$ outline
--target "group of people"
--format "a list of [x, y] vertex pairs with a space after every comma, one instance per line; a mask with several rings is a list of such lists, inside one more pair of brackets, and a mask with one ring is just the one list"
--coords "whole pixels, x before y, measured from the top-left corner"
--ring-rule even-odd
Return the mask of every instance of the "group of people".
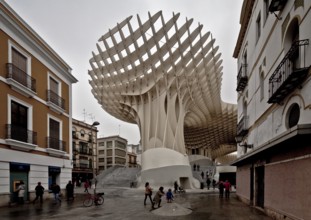
[[[16, 190], [15, 189], [15, 193], [17, 193], [18, 202], [19, 204], [23, 204], [24, 202], [24, 198], [26, 190], [26, 186], [24, 182], [21, 180]], [[32, 202], [34, 205], [38, 199], [41, 205], [43, 202], [43, 197], [45, 190], [46, 189], [42, 186], [41, 182], [38, 182], [35, 188], [35, 193], [36, 197]], [[60, 199], [61, 193], [61, 189], [59, 185], [55, 183], [53, 183], [50, 189], [54, 196], [54, 202], [57, 203], [61, 203], [61, 197]], [[74, 198], [74, 186], [70, 180], [66, 186], [66, 191], [67, 201], [75, 199]]]
[[155, 209], [156, 204], [159, 209], [161, 206], [162, 196], [166, 195], [167, 202], [170, 203], [172, 202], [174, 197], [171, 189], [167, 189], [169, 190], [165, 193], [164, 191], [164, 187], [162, 185], [156, 193], [153, 199], [152, 198], [153, 190], [150, 185], [149, 182], [146, 182], [145, 185], [145, 193], [144, 204], [146, 207], [146, 202], [147, 198], [149, 198], [152, 205], [152, 209]]
[[223, 198], [224, 190], [225, 192], [225, 198], [229, 198], [230, 197], [231, 185], [229, 181], [227, 179], [225, 182], [221, 181], [220, 180], [218, 184], [219, 192], [219, 198]]

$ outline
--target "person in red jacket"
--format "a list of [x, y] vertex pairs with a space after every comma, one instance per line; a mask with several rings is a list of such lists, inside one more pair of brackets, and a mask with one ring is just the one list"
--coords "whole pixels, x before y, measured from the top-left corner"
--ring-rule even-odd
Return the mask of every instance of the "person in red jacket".
[[229, 198], [230, 196], [231, 185], [229, 181], [227, 179], [224, 184], [225, 192], [225, 198]]

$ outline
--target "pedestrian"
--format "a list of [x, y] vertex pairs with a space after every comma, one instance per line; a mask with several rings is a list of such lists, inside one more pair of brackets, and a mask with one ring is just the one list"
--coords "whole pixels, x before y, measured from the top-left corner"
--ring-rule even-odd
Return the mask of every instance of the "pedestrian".
[[55, 183], [53, 183], [51, 188], [52, 190], [53, 195], [54, 193], [54, 202], [56, 203], [60, 202], [58, 203], [61, 203], [60, 194], [60, 192], [61, 190], [59, 185]]
[[209, 191], [211, 181], [210, 178], [207, 178], [206, 182], [207, 184], [207, 188]]
[[196, 171], [196, 164], [194, 163], [193, 167], [193, 171]]
[[231, 185], [229, 181], [227, 179], [224, 184], [225, 192], [225, 198], [229, 198], [230, 196]]
[[200, 165], [198, 163], [197, 167], [197, 171], [200, 171]]
[[88, 180], [85, 180], [84, 184], [84, 188], [86, 189], [83, 191], [88, 193], [89, 184]]
[[216, 180], [214, 178], [212, 181], [213, 190], [215, 190], [216, 184]]
[[67, 201], [71, 200], [70, 199], [74, 200], [74, 186], [71, 181], [68, 181], [68, 184], [66, 186], [66, 191]]
[[219, 181], [218, 185], [219, 191], [219, 198], [223, 198], [224, 189], [224, 185], [222, 181]]
[[149, 182], [146, 182], [145, 185], [145, 193], [144, 204], [146, 207], [146, 201], [148, 197], [149, 197], [149, 198], [153, 207], [153, 204], [154, 206], [153, 201], [151, 195], [152, 197], [152, 188], [150, 186]]
[[174, 193], [177, 193], [178, 191], [178, 184], [176, 180], [174, 183]]
[[204, 179], [204, 172], [202, 170], [201, 175], [203, 181]]
[[20, 179], [20, 183], [16, 191], [18, 194], [18, 201], [20, 204], [24, 204], [24, 199], [25, 191], [26, 187], [23, 181], [21, 180]]
[[38, 199], [39, 197], [40, 199], [40, 204], [44, 203], [43, 202], [43, 198], [44, 190], [45, 190], [43, 186], [42, 187], [41, 182], [38, 182], [36, 187], [35, 188], [36, 197], [33, 201], [33, 204], [35, 204], [35, 203]]
[[168, 192], [166, 194], [167, 202], [170, 203], [172, 202], [174, 197], [171, 189], [168, 189]]
[[153, 206], [157, 204], [159, 209], [161, 206], [161, 198], [164, 194], [165, 196], [164, 188], [161, 186], [156, 194], [153, 199], [153, 202], [152, 209], [156, 208]]

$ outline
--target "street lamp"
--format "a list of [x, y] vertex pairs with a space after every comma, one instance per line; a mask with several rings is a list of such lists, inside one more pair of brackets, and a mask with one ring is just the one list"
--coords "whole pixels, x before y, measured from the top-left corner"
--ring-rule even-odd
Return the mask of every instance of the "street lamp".
[[[92, 152], [93, 160], [91, 161], [94, 161], [93, 163], [95, 162], [96, 159], [96, 163], [95, 164], [96, 166], [94, 166], [94, 164], [93, 165], [93, 179], [96, 176], [97, 172], [97, 163], [98, 165], [97, 160], [97, 152], [95, 152], [95, 154], [93, 154], [94, 152], [93, 153], [94, 148], [93, 150], [94, 146], [93, 139], [93, 129], [96, 125], [97, 126], [101, 124], [97, 121], [94, 121], [92, 125], [91, 126], [91, 130], [92, 142], [91, 140], [92, 148]], [[95, 188], [96, 186], [96, 180], [95, 182]], [[96, 143], [97, 145], [97, 140]], [[97, 150], [97, 148], [95, 149], [96, 150]]]
[[90, 126], [92, 127], [100, 125], [101, 124], [97, 121], [94, 121], [92, 125]]
[[253, 148], [253, 144], [247, 144], [247, 142], [242, 143], [243, 139], [243, 137], [241, 136], [236, 136], [235, 138], [236, 142], [240, 147]]

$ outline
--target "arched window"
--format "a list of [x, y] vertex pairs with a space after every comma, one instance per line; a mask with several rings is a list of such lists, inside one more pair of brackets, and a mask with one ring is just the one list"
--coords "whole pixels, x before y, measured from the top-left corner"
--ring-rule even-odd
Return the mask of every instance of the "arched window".
[[81, 137], [84, 137], [85, 133], [85, 131], [83, 130], [80, 131]]

